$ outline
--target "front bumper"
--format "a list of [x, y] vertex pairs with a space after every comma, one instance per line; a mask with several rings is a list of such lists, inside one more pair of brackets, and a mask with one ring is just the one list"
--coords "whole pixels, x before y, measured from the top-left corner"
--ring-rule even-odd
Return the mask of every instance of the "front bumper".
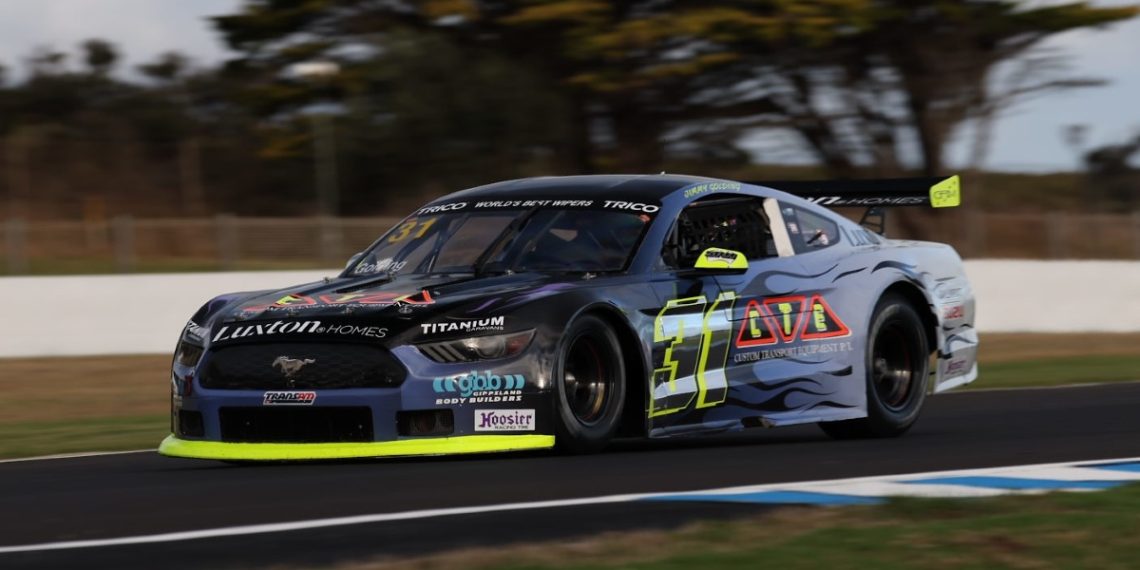
[[161, 444], [157, 451], [162, 455], [187, 458], [241, 461], [269, 461], [314, 460], [465, 454], [531, 450], [553, 448], [555, 439], [553, 435], [524, 434], [520, 435], [470, 435], [450, 437], [409, 439], [377, 442], [341, 443], [238, 443], [214, 441], [180, 439], [171, 434]]

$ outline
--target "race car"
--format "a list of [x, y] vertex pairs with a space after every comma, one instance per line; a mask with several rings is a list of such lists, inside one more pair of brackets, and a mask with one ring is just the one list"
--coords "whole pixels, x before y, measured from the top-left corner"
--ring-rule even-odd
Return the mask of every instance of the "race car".
[[[960, 201], [958, 177], [877, 181], [757, 183], [663, 174], [542, 177], [496, 183], [446, 195], [416, 210], [352, 259], [337, 277], [276, 290], [223, 294], [202, 305], [182, 330], [171, 369], [171, 434], [158, 449], [164, 455], [232, 461], [297, 460], [469, 453], [551, 448], [572, 452], [595, 452], [617, 437], [673, 437], [810, 423], [836, 438], [899, 436], [915, 423], [927, 395], [965, 384], [977, 378], [974, 298], [959, 257], [949, 245], [889, 239], [881, 234], [887, 206], [951, 207]], [[827, 207], [868, 207], [861, 223], [850, 221]]]

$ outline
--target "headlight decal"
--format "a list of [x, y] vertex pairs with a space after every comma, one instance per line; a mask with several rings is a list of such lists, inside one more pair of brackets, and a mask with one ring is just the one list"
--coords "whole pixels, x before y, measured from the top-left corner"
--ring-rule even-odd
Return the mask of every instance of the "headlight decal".
[[446, 341], [420, 344], [416, 347], [424, 354], [434, 361], [442, 363], [452, 363], [499, 359], [515, 356], [523, 352], [530, 343], [534, 335], [534, 329], [501, 335], [482, 336]]

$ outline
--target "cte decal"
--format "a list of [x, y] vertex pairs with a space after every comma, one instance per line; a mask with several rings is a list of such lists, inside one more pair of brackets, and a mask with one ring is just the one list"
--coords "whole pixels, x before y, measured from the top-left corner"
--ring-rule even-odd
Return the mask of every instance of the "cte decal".
[[849, 328], [841, 321], [821, 295], [815, 294], [809, 298], [803, 295], [768, 298], [761, 301], [753, 300], [748, 303], [736, 340], [736, 348], [747, 348], [775, 344], [779, 342], [789, 343], [798, 340], [814, 340], [846, 336], [850, 334]]

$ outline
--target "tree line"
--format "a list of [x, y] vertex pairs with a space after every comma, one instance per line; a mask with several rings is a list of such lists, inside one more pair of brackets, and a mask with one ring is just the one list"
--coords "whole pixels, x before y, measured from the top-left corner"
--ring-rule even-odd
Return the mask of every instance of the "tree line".
[[845, 177], [943, 173], [947, 143], [954, 137], [971, 137], [970, 167], [982, 167], [994, 119], [1019, 102], [1056, 91], [1096, 87], [1105, 81], [1066, 66], [1063, 55], [1043, 48], [1043, 41], [1060, 33], [1106, 26], [1136, 16], [1137, 7], [1098, 7], [1084, 1], [1049, 5], [1003, 0], [249, 0], [236, 12], [211, 22], [234, 56], [220, 66], [200, 67], [174, 51], [126, 71], [112, 42], [88, 40], [75, 52], [40, 50], [26, 59], [21, 80], [0, 72], [0, 126], [3, 162], [0, 211], [10, 216], [196, 215], [210, 213], [305, 215], [321, 211], [313, 187], [336, 185], [332, 213], [363, 214], [404, 211], [425, 197], [503, 178], [548, 174], [677, 170], [728, 177], [756, 160], [811, 159], [816, 176]]

